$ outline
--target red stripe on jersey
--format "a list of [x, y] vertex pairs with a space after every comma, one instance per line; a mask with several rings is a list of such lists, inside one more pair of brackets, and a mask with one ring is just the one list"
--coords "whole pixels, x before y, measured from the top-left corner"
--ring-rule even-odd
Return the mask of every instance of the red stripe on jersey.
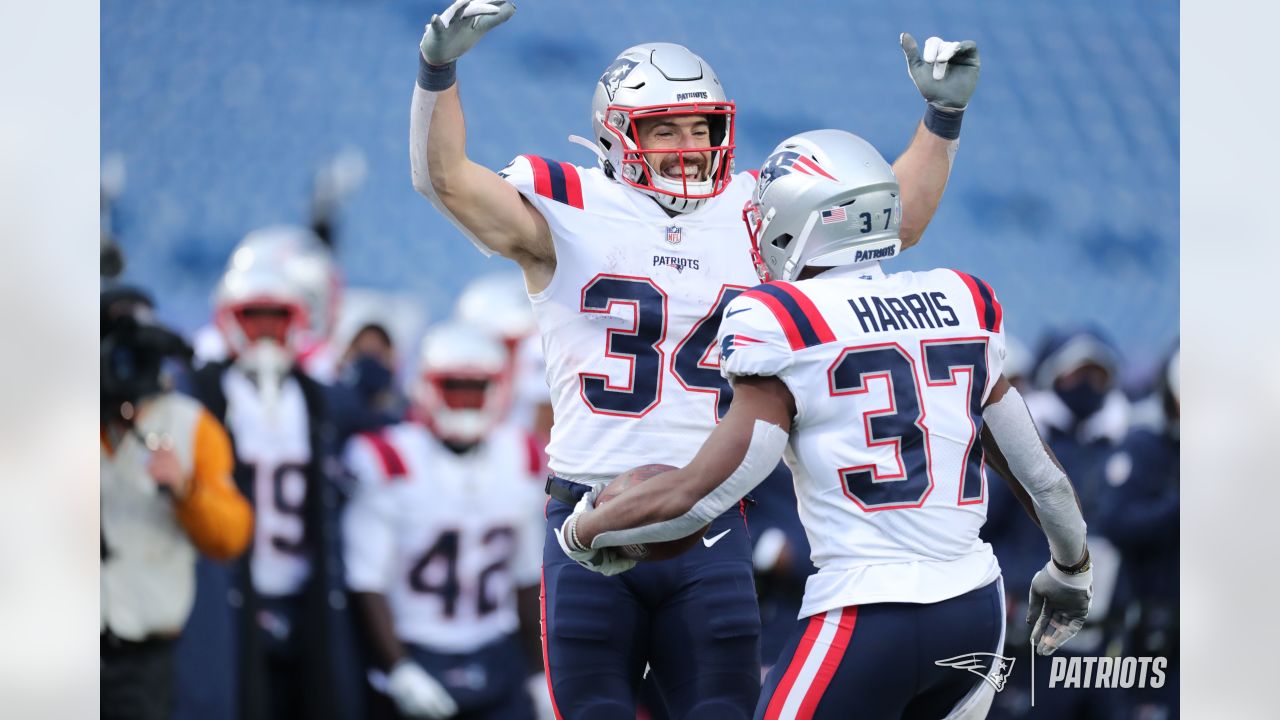
[[835, 636], [827, 650], [798, 710], [797, 718], [812, 718], [816, 711], [817, 706], [835, 674], [847, 650], [857, 620], [857, 605], [843, 608]]
[[545, 464], [545, 456], [543, 448], [534, 434], [530, 433], [526, 433], [527, 466], [529, 474], [535, 477], [541, 475]]
[[971, 294], [974, 304], [976, 317], [979, 325], [989, 330], [986, 326], [985, 318], [988, 310], [987, 303], [983, 298], [976, 281], [973, 277], [967, 274], [953, 269], [952, 271], [962, 280]]
[[552, 192], [550, 175], [550, 171], [546, 162], [543, 158], [533, 155], [522, 155], [530, 164], [533, 172], [534, 180], [534, 189], [537, 194], [549, 198], [553, 197]]
[[360, 434], [370, 445], [380, 459], [385, 476], [389, 480], [407, 476], [407, 469], [395, 448], [381, 434], [373, 432], [366, 432]]
[[751, 175], [753, 179], [758, 181], [760, 172], [757, 168], [746, 171]]
[[559, 164], [564, 174], [568, 204], [573, 207], [579, 209], [584, 209], [581, 181], [577, 171], [576, 167], [569, 163], [561, 162]]
[[792, 350], [799, 350], [805, 348], [806, 344], [798, 327], [788, 311], [779, 300], [768, 294], [752, 290], [744, 293], [741, 297], [749, 297], [762, 303], [771, 311], [782, 328]]
[[786, 671], [775, 690], [764, 715], [764, 720], [778, 720], [788, 695], [794, 686], [799, 673], [812, 650], [815, 642], [822, 628], [825, 613], [811, 616], [804, 634], [791, 659]]
[[782, 282], [773, 283], [783, 290], [795, 300], [813, 327], [821, 343], [835, 342], [834, 334], [819, 311], [810, 299], [796, 287], [788, 283]]

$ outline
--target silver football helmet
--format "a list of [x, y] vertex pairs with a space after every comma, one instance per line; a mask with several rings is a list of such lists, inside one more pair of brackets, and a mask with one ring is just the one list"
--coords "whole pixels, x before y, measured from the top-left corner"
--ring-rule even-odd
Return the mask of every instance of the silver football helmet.
[[[730, 182], [733, 173], [735, 104], [728, 100], [716, 75], [706, 62], [683, 46], [669, 43], [645, 43], [624, 50], [599, 78], [592, 101], [592, 125], [595, 142], [601, 154], [601, 167], [612, 179], [643, 191], [669, 210], [682, 213], [698, 209], [706, 200], [723, 192]], [[680, 115], [704, 115], [710, 129], [709, 147], [688, 147], [664, 149], [643, 148], [636, 127], [636, 120]], [[649, 154], [678, 156], [680, 178], [667, 177], [650, 162]], [[685, 165], [685, 157], [710, 152], [711, 164], [698, 174]]]
[[800, 133], [778, 144], [762, 167], [752, 197], [744, 207], [744, 220], [751, 238], [753, 259], [762, 280], [794, 280], [808, 266], [830, 267], [895, 257], [900, 249], [901, 202], [898, 183], [890, 166], [869, 142], [848, 132], [828, 129]]
[[444, 441], [462, 444], [473, 444], [482, 440], [505, 415], [509, 381], [507, 352], [499, 340], [483, 330], [455, 321], [448, 321], [429, 330], [422, 342], [418, 361], [417, 376], [411, 392], [416, 414], [437, 437]]

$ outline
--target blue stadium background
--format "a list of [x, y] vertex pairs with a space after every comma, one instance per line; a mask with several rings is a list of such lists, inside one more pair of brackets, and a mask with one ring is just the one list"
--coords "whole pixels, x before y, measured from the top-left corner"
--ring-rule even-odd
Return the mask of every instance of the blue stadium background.
[[[977, 40], [982, 57], [982, 79], [965, 123], [963, 143], [947, 196], [921, 247], [892, 265], [903, 270], [949, 265], [981, 275], [1001, 293], [1011, 330], [1030, 345], [1048, 327], [1092, 321], [1106, 329], [1134, 364], [1150, 366], [1178, 335], [1178, 202], [1179, 96], [1178, 4], [1153, 0], [945, 3], [938, 0], [788, 4], [759, 2], [552, 2], [524, 0], [516, 17], [459, 64], [472, 158], [495, 169], [523, 151], [589, 165], [592, 156], [564, 140], [569, 133], [589, 135], [588, 111], [594, 80], [619, 50], [638, 41], [663, 40], [687, 44], [708, 59], [739, 106], [739, 169], [758, 165], [772, 145], [790, 133], [826, 126], [850, 129], [870, 139], [890, 160], [903, 150], [924, 107], [905, 72], [897, 33]], [[462, 285], [475, 274], [507, 268], [504, 260], [485, 260], [411, 188], [407, 160], [408, 109], [422, 24], [447, 3], [379, 0], [119, 0], [102, 4], [101, 139], [103, 155], [118, 154], [127, 162], [128, 182], [113, 223], [130, 263], [125, 277], [156, 292], [163, 315], [189, 331], [206, 321], [209, 295], [231, 247], [249, 229], [276, 221], [305, 221], [313, 172], [345, 146], [365, 155], [368, 179], [343, 209], [338, 253], [349, 284], [408, 291], [421, 297], [431, 317], [443, 316]]]

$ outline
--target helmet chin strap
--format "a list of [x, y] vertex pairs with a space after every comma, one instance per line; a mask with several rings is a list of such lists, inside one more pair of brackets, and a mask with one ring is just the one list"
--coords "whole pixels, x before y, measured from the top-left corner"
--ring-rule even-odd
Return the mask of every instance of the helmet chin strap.
[[597, 158], [602, 168], [608, 163], [608, 159], [604, 153], [596, 144], [581, 136], [571, 134], [568, 137], [569, 142], [585, 147], [593, 153]]
[[797, 261], [802, 255], [813, 228], [819, 218], [819, 212], [811, 212], [799, 237], [793, 240], [795, 248], [789, 255], [784, 264], [780, 279], [786, 281], [793, 281], [803, 268], [797, 265]]

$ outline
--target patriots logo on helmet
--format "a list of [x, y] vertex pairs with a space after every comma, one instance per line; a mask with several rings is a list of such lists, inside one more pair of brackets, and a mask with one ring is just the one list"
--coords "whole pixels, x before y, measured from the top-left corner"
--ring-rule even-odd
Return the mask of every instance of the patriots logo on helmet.
[[1003, 690], [1014, 665], [1015, 659], [988, 652], [979, 652], [960, 655], [943, 660], [935, 661], [935, 665], [965, 670], [981, 677], [995, 688], [997, 692]]
[[776, 180], [793, 172], [814, 176], [820, 176], [836, 182], [835, 177], [825, 170], [812, 158], [791, 150], [784, 150], [770, 156], [760, 170], [758, 182], [758, 192], [757, 197], [763, 197], [769, 186]]
[[612, 101], [620, 84], [640, 61], [623, 57], [618, 59], [604, 71], [599, 81], [605, 88], [611, 102]]

